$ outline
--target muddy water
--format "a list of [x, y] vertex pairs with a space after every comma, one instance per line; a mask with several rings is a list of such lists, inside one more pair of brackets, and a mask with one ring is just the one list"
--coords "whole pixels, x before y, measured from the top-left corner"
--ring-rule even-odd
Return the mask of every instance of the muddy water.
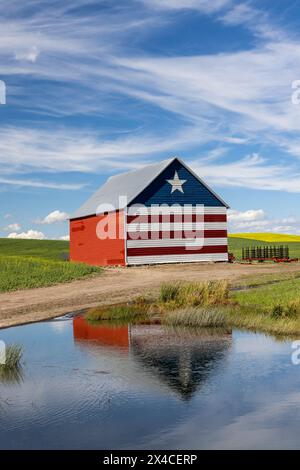
[[0, 330], [0, 339], [10, 343], [20, 343], [25, 347], [24, 362], [21, 376], [0, 382], [0, 449], [19, 449], [76, 448], [80, 449], [155, 448], [173, 449], [178, 448], [200, 449], [219, 448], [300, 448], [300, 367], [291, 363], [291, 342], [279, 342], [261, 334], [221, 331], [199, 331], [166, 329], [159, 325], [131, 325], [119, 327], [91, 326], [82, 317], [58, 319], [46, 322]]

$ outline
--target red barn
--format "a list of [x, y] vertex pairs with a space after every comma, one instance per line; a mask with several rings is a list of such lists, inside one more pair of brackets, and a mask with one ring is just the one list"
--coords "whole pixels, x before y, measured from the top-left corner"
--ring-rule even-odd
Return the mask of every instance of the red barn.
[[96, 265], [131, 265], [182, 262], [215, 261], [228, 261], [227, 242], [227, 204], [194, 173], [183, 161], [176, 157], [129, 172], [110, 177], [104, 185], [85, 203], [70, 218], [70, 260]]

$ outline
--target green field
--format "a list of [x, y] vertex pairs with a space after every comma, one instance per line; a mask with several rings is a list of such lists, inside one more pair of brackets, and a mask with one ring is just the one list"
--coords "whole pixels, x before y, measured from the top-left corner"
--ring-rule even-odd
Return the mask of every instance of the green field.
[[62, 261], [65, 254], [69, 254], [69, 241], [47, 240], [36, 240], [16, 239], [0, 238], [0, 256], [14, 256], [27, 257], [40, 258], [49, 260]]
[[[0, 238], [0, 292], [36, 287], [45, 286], [73, 280], [99, 273], [103, 270], [99, 267], [91, 266], [81, 263], [72, 263], [65, 261], [69, 252], [69, 242], [65, 241], [45, 240], [29, 240]], [[234, 236], [228, 236], [229, 251], [234, 253], [237, 259], [241, 259], [242, 247], [275, 244], [283, 244], [279, 235], [273, 243]], [[300, 242], [283, 242], [290, 247], [290, 257], [295, 257], [300, 259]]]
[[242, 306], [255, 306], [271, 310], [275, 305], [286, 305], [290, 302], [296, 300], [300, 302], [300, 279], [298, 278], [286, 280], [272, 284], [235, 292], [232, 293], [232, 297], [238, 301]]
[[69, 249], [69, 243], [65, 241], [31, 240], [0, 239], [0, 292], [29, 288], [45, 286], [70, 281], [102, 272], [101, 268], [80, 263], [71, 263], [65, 260], [68, 255]]
[[268, 242], [261, 240], [245, 238], [239, 238], [235, 236], [229, 235], [228, 240], [228, 250], [234, 254], [237, 259], [241, 259], [242, 255], [242, 249], [243, 247], [275, 245], [287, 245], [289, 248], [289, 254], [291, 258], [300, 258], [300, 242], [284, 242], [280, 240], [280, 237], [274, 239], [274, 242]]
[[300, 235], [282, 234], [266, 232], [261, 232], [263, 233], [237, 233], [229, 235], [232, 237], [241, 238], [242, 238], [267, 242], [283, 243], [288, 242], [300, 242]]

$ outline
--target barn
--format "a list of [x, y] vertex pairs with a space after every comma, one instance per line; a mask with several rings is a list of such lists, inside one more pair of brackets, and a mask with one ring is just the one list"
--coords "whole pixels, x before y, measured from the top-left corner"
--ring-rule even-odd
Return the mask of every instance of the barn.
[[131, 265], [211, 261], [228, 261], [227, 238], [227, 214], [228, 205], [177, 156], [157, 163], [145, 166], [136, 170], [110, 177], [70, 218], [70, 260], [96, 265]]

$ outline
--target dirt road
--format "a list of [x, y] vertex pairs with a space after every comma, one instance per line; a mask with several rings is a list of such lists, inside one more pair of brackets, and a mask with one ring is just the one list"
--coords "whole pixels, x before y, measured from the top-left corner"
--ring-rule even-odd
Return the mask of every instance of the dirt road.
[[257, 275], [271, 273], [300, 271], [300, 264], [290, 264], [282, 265], [270, 264], [260, 265], [210, 264], [192, 264], [151, 266], [147, 267], [115, 268], [106, 269], [103, 274], [95, 277], [49, 287], [26, 290], [0, 294], [0, 328], [52, 318], [70, 312], [107, 303], [119, 302], [129, 300], [140, 294], [152, 293], [159, 287], [162, 282], [181, 280], [203, 280], [226, 279], [232, 281], [251, 275]]

